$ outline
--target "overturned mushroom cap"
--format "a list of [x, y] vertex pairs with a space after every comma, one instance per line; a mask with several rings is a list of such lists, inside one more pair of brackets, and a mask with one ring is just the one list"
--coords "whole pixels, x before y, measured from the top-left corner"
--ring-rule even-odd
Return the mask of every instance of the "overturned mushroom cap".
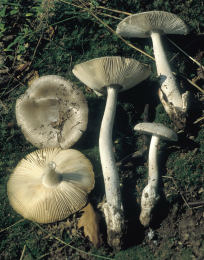
[[73, 70], [74, 75], [78, 78], [85, 84], [92, 89], [100, 93], [104, 93], [106, 87], [113, 85], [121, 86], [121, 91], [128, 89], [138, 84], [142, 81], [146, 79], [150, 74], [150, 69], [148, 66], [141, 63], [131, 58], [126, 58], [118, 56], [106, 56], [108, 57], [103, 57], [90, 60], [86, 62], [76, 65]]
[[149, 12], [144, 12], [132, 15], [129, 16], [124, 19], [118, 24], [116, 32], [117, 33], [125, 37], [139, 37], [144, 38], [149, 37], [151, 32], [154, 31], [160, 32], [162, 34], [180, 34], [184, 35], [188, 33], [188, 28], [184, 22], [176, 15], [168, 12], [162, 11], [147, 11]]
[[59, 148], [45, 148], [31, 153], [21, 160], [10, 177], [7, 186], [8, 197], [11, 205], [15, 210], [25, 218], [41, 223], [49, 223], [61, 220], [65, 218], [84, 207], [87, 201], [87, 194], [94, 188], [94, 175], [92, 166], [90, 162], [81, 152], [72, 149], [62, 150]]
[[177, 141], [178, 139], [177, 135], [174, 131], [160, 123], [150, 123], [144, 122], [146, 123], [140, 123], [135, 126], [134, 129], [135, 130], [146, 134], [153, 135], [160, 137], [162, 139], [170, 140], [173, 141]]
[[26, 91], [16, 102], [16, 115], [17, 123], [21, 128], [25, 138], [35, 146], [39, 148], [50, 147], [60, 147], [64, 149], [71, 147], [81, 136], [86, 129], [88, 120], [88, 108], [86, 100], [82, 92], [69, 81], [59, 76], [53, 75], [46, 75], [34, 80], [30, 87]]

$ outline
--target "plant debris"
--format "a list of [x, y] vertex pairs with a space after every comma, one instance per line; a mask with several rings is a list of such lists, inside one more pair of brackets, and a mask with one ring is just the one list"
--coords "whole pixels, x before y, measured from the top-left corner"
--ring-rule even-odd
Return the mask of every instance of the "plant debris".
[[78, 229], [83, 228], [85, 238], [86, 237], [88, 237], [95, 247], [99, 247], [102, 243], [99, 225], [99, 215], [95, 212], [91, 203], [87, 203], [89, 204], [80, 211], [83, 212], [82, 215], [78, 221]]

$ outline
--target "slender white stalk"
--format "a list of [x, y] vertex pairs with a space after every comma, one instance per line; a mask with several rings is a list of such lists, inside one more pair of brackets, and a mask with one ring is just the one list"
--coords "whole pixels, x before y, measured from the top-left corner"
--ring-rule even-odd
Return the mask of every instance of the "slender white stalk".
[[113, 151], [112, 136], [112, 132], [115, 115], [117, 99], [118, 89], [117, 87], [111, 87], [111, 86], [107, 88], [107, 99], [104, 114], [101, 125], [99, 140], [99, 146], [100, 156], [103, 174], [105, 187], [106, 201], [103, 206], [104, 213], [106, 221], [107, 227], [108, 242], [110, 246], [116, 248], [120, 246], [123, 227], [124, 226], [123, 213], [123, 209], [121, 200], [121, 196], [119, 178], [114, 156]]
[[151, 34], [151, 38], [153, 43], [153, 47], [156, 65], [157, 69], [157, 73], [161, 78], [161, 89], [165, 96], [169, 104], [171, 103], [172, 105], [181, 109], [183, 109], [183, 106], [182, 97], [180, 93], [176, 84], [176, 82], [172, 72], [163, 47], [160, 33], [156, 32], [152, 32]]
[[51, 161], [52, 162], [49, 162], [46, 168], [42, 177], [42, 181], [43, 185], [47, 186], [48, 187], [54, 186], [60, 183], [60, 175], [56, 173], [55, 168], [56, 170], [56, 166], [55, 162]]
[[153, 135], [151, 139], [149, 150], [148, 161], [148, 169], [149, 173], [148, 179], [148, 183], [151, 183], [151, 187], [152, 186], [156, 188], [158, 187], [158, 180], [159, 176], [158, 167], [158, 146], [160, 138], [158, 136], [154, 135]]
[[153, 135], [151, 141], [149, 151], [149, 156], [148, 179], [148, 183], [146, 187], [144, 189], [142, 193], [141, 204], [141, 208], [140, 221], [144, 226], [148, 226], [150, 222], [151, 218], [151, 214], [152, 210], [155, 206], [159, 198], [158, 189], [159, 176], [158, 167], [158, 149], [159, 137]]

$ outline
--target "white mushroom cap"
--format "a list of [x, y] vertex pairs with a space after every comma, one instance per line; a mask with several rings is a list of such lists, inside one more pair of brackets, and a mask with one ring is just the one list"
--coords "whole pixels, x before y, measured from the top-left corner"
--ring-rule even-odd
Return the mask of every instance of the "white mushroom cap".
[[41, 223], [49, 223], [61, 220], [74, 213], [84, 207], [87, 201], [87, 194], [94, 188], [94, 174], [91, 162], [80, 152], [74, 149], [62, 150], [59, 148], [45, 148], [28, 154], [25, 158], [20, 161], [14, 171], [11, 175], [7, 184], [7, 191], [9, 200], [12, 207], [25, 218]]
[[177, 135], [174, 131], [160, 123], [153, 123], [143, 122], [145, 123], [140, 123], [135, 126], [134, 129], [135, 130], [140, 132], [146, 134], [157, 136], [162, 139], [170, 140], [173, 141], [177, 141], [178, 139]]
[[88, 120], [88, 108], [86, 100], [82, 92], [68, 80], [56, 75], [46, 75], [48, 76], [43, 76], [33, 81], [31, 85], [21, 97], [16, 101], [16, 115], [17, 123], [21, 128], [25, 138], [35, 146], [39, 148], [50, 147], [60, 147], [64, 149], [71, 147], [81, 136], [86, 129]]
[[180, 34], [184, 35], [188, 33], [188, 28], [184, 22], [176, 15], [168, 12], [162, 11], [147, 11], [149, 12], [144, 12], [132, 15], [129, 16], [124, 19], [118, 24], [116, 32], [117, 33], [125, 37], [137, 37], [144, 38], [149, 37], [152, 31], [156, 31], [161, 33], [162, 34]]
[[116, 85], [121, 87], [121, 91], [126, 90], [138, 84], [142, 81], [146, 79], [150, 74], [150, 69], [148, 66], [141, 63], [131, 58], [126, 58], [118, 56], [106, 56], [108, 57], [103, 57], [90, 60], [86, 62], [76, 65], [73, 70], [74, 75], [82, 81], [82, 82], [95, 91], [100, 93], [104, 93], [106, 87], [112, 86]]

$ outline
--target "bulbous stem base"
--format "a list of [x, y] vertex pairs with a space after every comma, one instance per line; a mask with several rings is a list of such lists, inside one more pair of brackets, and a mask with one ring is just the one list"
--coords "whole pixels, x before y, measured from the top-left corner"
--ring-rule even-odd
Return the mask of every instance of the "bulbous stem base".
[[159, 199], [158, 188], [159, 179], [158, 164], [158, 151], [159, 137], [153, 135], [151, 139], [149, 151], [149, 159], [148, 176], [148, 184], [144, 189], [142, 193], [141, 204], [141, 208], [140, 221], [142, 225], [147, 226], [150, 224], [152, 211], [156, 204]]

